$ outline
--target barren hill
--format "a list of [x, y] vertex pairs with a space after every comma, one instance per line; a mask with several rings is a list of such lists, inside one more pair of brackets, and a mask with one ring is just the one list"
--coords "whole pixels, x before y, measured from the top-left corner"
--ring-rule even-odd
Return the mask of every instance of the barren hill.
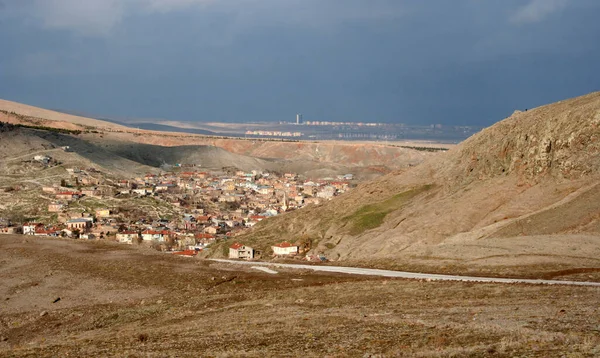
[[90, 118], [73, 115], [32, 106], [15, 102], [0, 99], [0, 110], [9, 113], [0, 113], [0, 121], [4, 121], [13, 122], [8, 114], [17, 114], [21, 121], [37, 121], [38, 125], [69, 129], [79, 129], [89, 127], [108, 129], [125, 129], [127, 127], [113, 123]]
[[269, 252], [269, 245], [279, 241], [311, 241], [314, 252], [325, 252], [331, 259], [351, 262], [366, 261], [370, 264], [406, 266], [474, 266], [523, 264], [566, 265], [573, 267], [600, 267], [600, 142], [600, 92], [544, 106], [525, 112], [516, 112], [510, 117], [475, 135], [448, 152], [432, 158], [411, 170], [393, 173], [360, 186], [355, 190], [319, 207], [309, 207], [262, 222], [248, 235], [237, 239]]
[[[98, 167], [119, 177], [129, 177], [157, 170], [143, 162], [133, 161], [74, 136], [59, 133], [23, 128], [18, 128], [10, 131], [0, 131], [0, 174], [17, 175], [22, 175], [26, 170], [25, 162], [30, 161], [36, 155], [46, 155], [62, 162], [64, 167], [79, 167], [83, 168]], [[35, 171], [26, 175], [35, 178]], [[68, 151], [62, 148], [69, 146]]]
[[[381, 143], [352, 143], [336, 141], [316, 142], [307, 142], [249, 139], [208, 136], [187, 133], [140, 130], [105, 121], [62, 113], [4, 100], [0, 100], [0, 122], [5, 122], [30, 126], [82, 131], [81, 138], [107, 150], [119, 150], [124, 147], [123, 143], [131, 144], [150, 145], [164, 147], [187, 147], [189, 153], [190, 146], [217, 147], [236, 155], [266, 159], [283, 159], [296, 163], [281, 170], [314, 172], [315, 175], [331, 175], [345, 168], [354, 168], [353, 172], [368, 178], [379, 176], [392, 170], [405, 168], [421, 163], [424, 159], [435, 155], [434, 153], [419, 151], [401, 146], [426, 146], [430, 144], [408, 143], [385, 144]], [[220, 167], [231, 165], [225, 160]], [[186, 159], [180, 155], [179, 159]], [[270, 169], [275, 170], [272, 165]]]

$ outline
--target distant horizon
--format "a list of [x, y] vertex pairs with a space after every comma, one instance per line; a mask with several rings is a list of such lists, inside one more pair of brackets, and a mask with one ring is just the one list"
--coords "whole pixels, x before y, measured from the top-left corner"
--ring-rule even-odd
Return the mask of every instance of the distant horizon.
[[[259, 121], [261, 120], [242, 122], [233, 121], [221, 122], [213, 121], [175, 120], [168, 118], [138, 117], [130, 117], [126, 118], [110, 117], [99, 115], [88, 114], [83, 112], [61, 109], [56, 109], [46, 108], [50, 110], [57, 112], [100, 120], [104, 120], [126, 124], [134, 124], [137, 122], [127, 122], [130, 121], [140, 121], [144, 120], [157, 121], [180, 122], [185, 123], [198, 123], [209, 124], [213, 123], [224, 124], [282, 124], [297, 125], [293, 120], [287, 120]], [[298, 126], [306, 125], [307, 122], [321, 122], [365, 124], [370, 123], [389, 125], [399, 125], [422, 126], [439, 125], [455, 127], [462, 127], [462, 125], [444, 125], [440, 123], [426, 123], [412, 124], [401, 122], [388, 122], [350, 121], [343, 121], [320, 119], [321, 120], [311, 119], [306, 120], [304, 119]], [[467, 126], [471, 127], [484, 128], [481, 126]]]

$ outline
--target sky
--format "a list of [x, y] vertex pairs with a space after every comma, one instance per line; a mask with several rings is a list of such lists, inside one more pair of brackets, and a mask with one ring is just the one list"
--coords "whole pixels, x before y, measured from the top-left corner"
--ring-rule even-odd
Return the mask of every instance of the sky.
[[118, 119], [145, 118], [209, 122], [294, 121], [297, 112], [307, 120], [488, 126], [508, 116], [516, 109], [530, 108], [600, 90], [600, 0], [591, 0], [0, 0], [0, 98], [42, 107]]

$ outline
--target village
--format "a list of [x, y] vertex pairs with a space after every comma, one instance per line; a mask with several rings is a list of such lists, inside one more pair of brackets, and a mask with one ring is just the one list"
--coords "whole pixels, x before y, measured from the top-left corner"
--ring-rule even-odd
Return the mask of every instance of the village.
[[[16, 218], [0, 217], [0, 234], [17, 234], [90, 240], [108, 240], [126, 244], [144, 245], [160, 251], [186, 256], [194, 256], [215, 242], [240, 235], [261, 221], [286, 212], [321, 203], [351, 189], [352, 174], [340, 175], [333, 178], [305, 179], [294, 173], [272, 173], [255, 170], [247, 172], [229, 168], [218, 171], [201, 171], [194, 165], [184, 165], [178, 164], [170, 171], [133, 178], [112, 180], [95, 168], [65, 168], [70, 178], [36, 190], [48, 203], [31, 222], [31, 217]], [[272, 255], [278, 257], [298, 257], [310, 249], [306, 244], [284, 242], [272, 247]], [[263, 253], [235, 242], [229, 249], [229, 257], [237, 259], [252, 259], [261, 257]], [[48, 157], [37, 157], [33, 159], [45, 165], [53, 161]], [[324, 257], [312, 257], [313, 260], [324, 260]]]

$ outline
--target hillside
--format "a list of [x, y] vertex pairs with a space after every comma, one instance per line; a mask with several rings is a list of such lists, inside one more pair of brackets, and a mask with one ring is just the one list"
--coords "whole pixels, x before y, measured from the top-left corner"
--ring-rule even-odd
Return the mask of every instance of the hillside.
[[[0, 122], [31, 126], [63, 129], [82, 132], [80, 138], [111, 151], [112, 145], [117, 152], [124, 147], [123, 143], [169, 147], [209, 146], [221, 148], [228, 152], [248, 157], [290, 160], [295, 162], [289, 170], [298, 172], [313, 171], [316, 176], [325, 175], [332, 175], [346, 168], [354, 168], [352, 172], [365, 178], [373, 178], [397, 169], [406, 168], [420, 163], [426, 158], [437, 155], [434, 153], [406, 148], [400, 146], [429, 146], [429, 143], [396, 143], [392, 145], [381, 143], [352, 143], [336, 141], [314, 142], [301, 142], [278, 140], [232, 138], [175, 132], [144, 130], [124, 126], [110, 122], [53, 111], [4, 100], [0, 100]], [[228, 165], [225, 161], [220, 167]], [[178, 155], [181, 160], [186, 158]], [[453, 145], [444, 145], [445, 148]]]
[[[128, 128], [118, 124], [105, 121], [58, 112], [15, 102], [0, 99], [0, 110], [5, 113], [0, 112], [0, 121], [7, 122], [13, 122], [15, 119], [40, 125], [60, 128], [73, 129], [93, 128], [112, 129], [118, 130]], [[16, 118], [8, 114], [16, 114], [20, 118]]]
[[[271, 244], [282, 241], [312, 241], [313, 252], [324, 252], [330, 259], [372, 265], [407, 267], [430, 267], [455, 266], [462, 267], [531, 264], [577, 267], [599, 267], [600, 241], [600, 190], [598, 185], [600, 177], [600, 92], [544, 106], [525, 112], [515, 112], [512, 116], [473, 136], [453, 149], [404, 172], [394, 172], [374, 181], [361, 185], [355, 190], [318, 207], [310, 207], [261, 222], [249, 235], [235, 239], [268, 251]], [[218, 248], [212, 253], [217, 255], [222, 251]]]

